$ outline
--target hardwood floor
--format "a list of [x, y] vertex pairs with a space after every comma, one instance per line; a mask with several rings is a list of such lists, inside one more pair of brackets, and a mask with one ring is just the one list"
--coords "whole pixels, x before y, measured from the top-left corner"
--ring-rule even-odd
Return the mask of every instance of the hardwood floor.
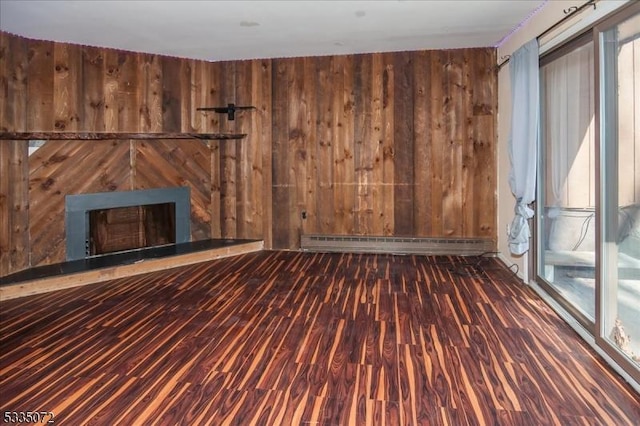
[[492, 258], [327, 254], [267, 251], [1, 302], [0, 407], [2, 411], [49, 411], [55, 415], [55, 424], [186, 424], [321, 424], [538, 425], [549, 424], [632, 425], [640, 420], [640, 397], [601, 361], [595, 353], [529, 289], [518, 283], [509, 270]]

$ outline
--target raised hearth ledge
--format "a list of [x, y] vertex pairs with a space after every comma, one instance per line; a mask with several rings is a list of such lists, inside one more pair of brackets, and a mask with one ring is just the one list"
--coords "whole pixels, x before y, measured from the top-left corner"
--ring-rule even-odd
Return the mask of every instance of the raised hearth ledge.
[[[0, 283], [7, 283], [0, 286], [0, 301], [75, 287], [152, 272], [160, 271], [182, 266], [264, 250], [264, 240], [220, 240], [223, 244], [216, 244], [216, 240], [207, 240], [189, 243], [172, 245], [156, 248], [139, 250], [122, 254], [109, 255], [77, 261], [73, 261], [82, 268], [81, 263], [91, 264], [99, 262], [108, 263], [108, 258], [120, 256], [127, 258], [127, 263], [101, 267], [88, 267], [79, 271], [34, 278], [27, 280], [19, 279], [12, 283], [11, 278], [24, 274], [28, 275], [31, 271], [25, 271], [0, 278]], [[155, 251], [161, 255], [154, 257], [144, 257], [143, 252]], [[173, 253], [169, 255], [162, 255], [163, 251]], [[206, 242], [213, 242], [208, 248]], [[55, 267], [55, 265], [50, 265], [42, 268]], [[196, 247], [192, 251], [189, 247]]]

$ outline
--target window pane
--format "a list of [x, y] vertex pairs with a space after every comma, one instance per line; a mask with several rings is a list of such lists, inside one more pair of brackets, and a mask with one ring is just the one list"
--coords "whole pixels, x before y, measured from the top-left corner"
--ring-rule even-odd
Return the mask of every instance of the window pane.
[[564, 298], [587, 318], [593, 321], [595, 312], [595, 158], [595, 118], [594, 113], [593, 42], [589, 42], [552, 61], [541, 67], [542, 141], [542, 182], [539, 217], [539, 228], [541, 245], [539, 274]]

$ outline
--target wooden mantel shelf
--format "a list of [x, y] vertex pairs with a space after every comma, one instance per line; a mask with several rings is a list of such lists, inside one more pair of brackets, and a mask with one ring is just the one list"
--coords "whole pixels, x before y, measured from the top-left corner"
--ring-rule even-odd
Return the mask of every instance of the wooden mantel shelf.
[[235, 140], [244, 138], [247, 134], [221, 133], [129, 133], [85, 132], [0, 132], [0, 140], [124, 140], [129, 140], [133, 139], [138, 140], [171, 139], [191, 139], [214, 140]]

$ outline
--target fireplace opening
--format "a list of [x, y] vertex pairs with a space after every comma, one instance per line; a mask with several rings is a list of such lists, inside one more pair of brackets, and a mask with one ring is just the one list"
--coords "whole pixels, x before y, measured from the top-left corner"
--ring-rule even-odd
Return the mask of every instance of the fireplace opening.
[[172, 202], [164, 203], [90, 210], [88, 214], [89, 222], [89, 240], [88, 255], [93, 256], [176, 243], [176, 205]]
[[172, 187], [84, 194], [74, 194], [65, 196], [65, 229], [67, 262], [105, 254], [173, 244], [182, 244], [190, 241], [190, 187]]

